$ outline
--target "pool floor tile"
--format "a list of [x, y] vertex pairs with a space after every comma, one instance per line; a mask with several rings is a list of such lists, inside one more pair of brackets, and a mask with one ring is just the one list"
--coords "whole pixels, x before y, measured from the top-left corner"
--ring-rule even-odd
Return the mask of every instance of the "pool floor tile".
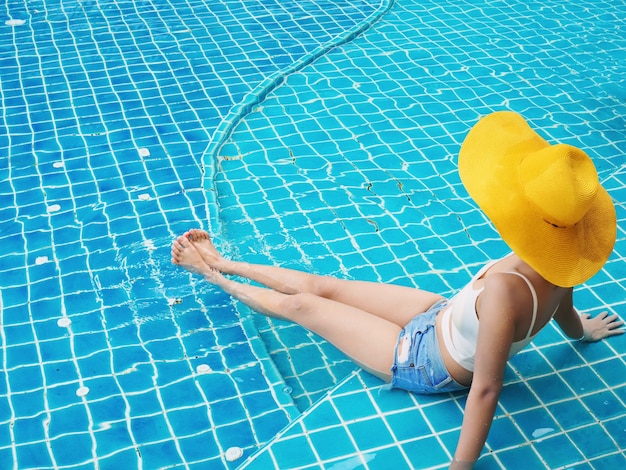
[[417, 436], [430, 434], [430, 428], [422, 412], [417, 408], [410, 409], [410, 408], [391, 414], [386, 414], [385, 419], [392, 431], [398, 441], [404, 441], [412, 439]]
[[395, 439], [391, 434], [386, 424], [383, 420], [376, 418], [366, 420], [353, 422], [346, 425], [351, 436], [359, 450], [370, 449], [383, 446], [387, 446], [394, 443]]
[[558, 425], [549, 413], [547, 409], [542, 407], [515, 413], [514, 418], [516, 423], [525, 435], [528, 440], [545, 436], [558, 431]]
[[490, 431], [487, 439], [487, 443], [492, 449], [504, 448], [522, 445], [526, 442], [526, 439], [520, 430], [519, 427], [514, 420], [507, 416], [506, 416], [495, 419], [492, 423]]
[[622, 453], [618, 453], [599, 458], [592, 461], [592, 465], [594, 470], [613, 470], [617, 469], [622, 468], [626, 465], [626, 455], [623, 451]]
[[304, 436], [300, 436], [295, 438], [282, 440], [277, 442], [273, 445], [272, 452], [276, 468], [285, 468], [285, 469], [301, 467], [316, 463], [318, 458], [313, 452], [309, 440]]
[[544, 439], [539, 440], [533, 445], [546, 463], [548, 468], [554, 468], [571, 465], [583, 461], [584, 457], [566, 435], [563, 434], [555, 436], [550, 436]]
[[401, 445], [412, 465], [416, 467], [429, 468], [448, 464], [451, 459], [448, 452], [444, 449], [435, 437], [423, 437], [425, 438], [412, 440]]
[[574, 444], [585, 457], [589, 459], [618, 451], [620, 450], [613, 439], [612, 440], [604, 427], [599, 424], [593, 424], [582, 428], [570, 431], [568, 435]]
[[552, 404], [547, 407], [550, 413], [559, 423], [562, 429], [567, 430], [580, 426], [583, 426], [594, 421], [594, 417], [584, 405], [580, 399], [574, 399]]
[[321, 460], [330, 460], [338, 458], [350, 453], [358, 452], [350, 435], [343, 426], [336, 426], [323, 428], [319, 430], [314, 430], [307, 432], [311, 442], [311, 446], [315, 449]]

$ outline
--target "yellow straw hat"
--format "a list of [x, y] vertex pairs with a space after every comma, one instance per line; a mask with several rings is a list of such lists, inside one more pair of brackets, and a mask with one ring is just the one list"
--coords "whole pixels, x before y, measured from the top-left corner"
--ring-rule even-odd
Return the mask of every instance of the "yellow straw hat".
[[611, 198], [601, 185], [593, 162], [583, 151], [573, 146], [562, 144], [551, 145], [538, 135], [518, 113], [504, 111], [490, 114], [479, 121], [470, 131], [461, 148], [459, 156], [459, 171], [461, 179], [468, 192], [493, 223], [503, 239], [518, 256], [549, 282], [562, 287], [571, 287], [586, 281], [600, 270], [610, 255], [616, 239], [616, 214]]

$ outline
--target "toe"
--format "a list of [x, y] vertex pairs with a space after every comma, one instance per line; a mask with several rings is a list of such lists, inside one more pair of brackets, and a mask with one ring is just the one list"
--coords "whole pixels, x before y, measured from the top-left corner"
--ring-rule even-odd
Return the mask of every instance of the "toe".
[[179, 237], [178, 237], [177, 241], [178, 243], [181, 247], [181, 249], [185, 249], [186, 247], [190, 246], [191, 243], [187, 234], [184, 235]]
[[193, 241], [198, 241], [209, 238], [208, 237], [208, 233], [206, 231], [199, 229], [191, 229], [190, 232]]

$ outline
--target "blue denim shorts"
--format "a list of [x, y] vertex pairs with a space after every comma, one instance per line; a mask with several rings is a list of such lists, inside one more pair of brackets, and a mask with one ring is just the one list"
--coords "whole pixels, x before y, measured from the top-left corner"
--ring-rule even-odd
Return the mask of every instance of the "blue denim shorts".
[[394, 354], [394, 363], [391, 369], [392, 375], [390, 387], [403, 389], [414, 393], [428, 394], [451, 392], [469, 388], [456, 382], [450, 375], [445, 367], [439, 346], [435, 327], [437, 315], [446, 305], [447, 300], [441, 300], [433, 305], [425, 312], [414, 317], [404, 328], [400, 333]]

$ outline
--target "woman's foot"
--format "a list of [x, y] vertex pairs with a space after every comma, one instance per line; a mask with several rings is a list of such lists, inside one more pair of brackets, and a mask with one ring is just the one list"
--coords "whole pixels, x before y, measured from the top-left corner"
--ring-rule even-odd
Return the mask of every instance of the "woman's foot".
[[210, 239], [210, 235], [206, 231], [198, 229], [193, 229], [188, 231], [185, 235], [188, 239], [192, 241], [194, 247], [196, 248], [200, 255], [209, 266], [219, 271], [223, 271], [225, 260], [217, 250]]
[[213, 267], [206, 263], [206, 262], [187, 234], [178, 238], [173, 242], [171, 251], [172, 263], [181, 267], [189, 271], [203, 276], [210, 282], [217, 282], [222, 275]]

